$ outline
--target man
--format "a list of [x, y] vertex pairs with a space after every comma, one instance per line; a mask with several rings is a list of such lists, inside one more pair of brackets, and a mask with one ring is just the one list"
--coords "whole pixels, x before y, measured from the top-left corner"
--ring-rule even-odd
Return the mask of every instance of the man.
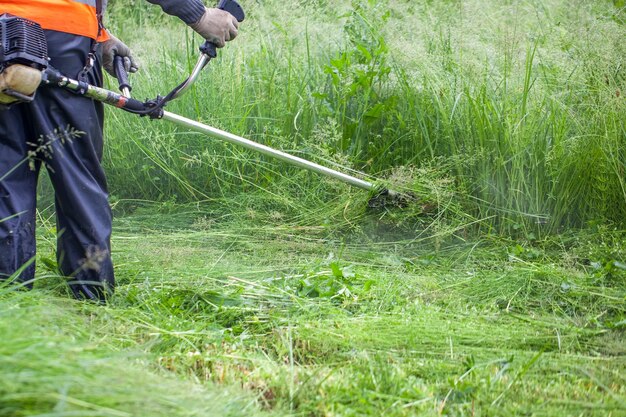
[[[68, 277], [73, 294], [78, 298], [104, 302], [115, 286], [110, 246], [111, 224], [112, 219], [105, 176], [101, 164], [103, 145], [103, 107], [101, 103], [56, 88], [40, 88], [33, 102], [18, 104], [0, 112], [0, 280], [12, 278], [30, 288], [34, 280], [36, 188], [38, 174], [42, 164], [47, 169], [55, 192], [55, 205], [57, 217], [57, 259], [60, 271]], [[7, 13], [35, 21], [41, 25], [45, 32], [51, 65], [64, 74], [98, 86], [102, 85], [102, 66], [112, 75], [114, 55], [122, 56], [127, 71], [136, 71], [137, 67], [127, 46], [104, 30], [101, 23], [102, 0], [0, 0], [0, 14]], [[221, 47], [237, 35], [238, 21], [224, 10], [205, 7], [200, 0], [147, 0], [158, 5], [168, 14], [178, 17], [207, 40]], [[94, 55], [96, 59], [91, 66], [89, 57]]]

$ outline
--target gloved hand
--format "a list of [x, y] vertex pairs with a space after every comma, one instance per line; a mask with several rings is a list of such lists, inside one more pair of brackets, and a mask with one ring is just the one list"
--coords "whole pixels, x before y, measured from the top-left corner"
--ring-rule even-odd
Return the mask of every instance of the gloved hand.
[[195, 31], [208, 41], [214, 44], [219, 48], [224, 47], [226, 41], [230, 41], [236, 37], [238, 32], [239, 23], [233, 15], [223, 10], [215, 8], [205, 8], [205, 12], [198, 22], [188, 25]]
[[102, 52], [103, 68], [111, 75], [115, 77], [116, 75], [114, 67], [114, 60], [115, 56], [121, 56], [123, 59], [125, 71], [132, 73], [137, 72], [139, 68], [132, 56], [131, 51], [124, 43], [112, 35], [110, 35], [110, 39], [106, 40], [101, 44], [102, 48]]

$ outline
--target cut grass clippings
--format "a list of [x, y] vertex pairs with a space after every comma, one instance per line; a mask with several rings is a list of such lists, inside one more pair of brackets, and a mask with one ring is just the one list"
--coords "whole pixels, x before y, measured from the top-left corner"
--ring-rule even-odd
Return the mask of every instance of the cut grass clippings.
[[[511, 242], [495, 239], [463, 243], [450, 237], [442, 242], [381, 241], [361, 230], [335, 240], [322, 230], [298, 232], [295, 227], [265, 228], [238, 221], [206, 227], [202, 211], [160, 214], [153, 208], [150, 223], [141, 215], [119, 219], [113, 243], [119, 286], [108, 308], [58, 298], [67, 290], [57, 278], [41, 276], [35, 292], [2, 290], [0, 324], [6, 337], [0, 366], [8, 377], [1, 389], [0, 409], [7, 415], [28, 415], [54, 411], [60, 416], [78, 410], [86, 415], [253, 415], [268, 412], [272, 415], [453, 415], [620, 416], [625, 412], [624, 271], [600, 272], [589, 249], [600, 247], [599, 241], [620, 240], [620, 232], [583, 232], [558, 241], [520, 242], [525, 254]], [[157, 231], [150, 224], [177, 224], [176, 229]], [[624, 256], [624, 245], [612, 247], [614, 257]]]

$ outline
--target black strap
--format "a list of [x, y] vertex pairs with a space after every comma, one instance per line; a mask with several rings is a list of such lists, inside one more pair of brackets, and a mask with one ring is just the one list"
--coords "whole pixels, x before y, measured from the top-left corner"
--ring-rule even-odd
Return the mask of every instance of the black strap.
[[96, 15], [98, 23], [98, 38], [101, 34], [102, 30], [104, 30], [103, 19], [103, 0], [96, 0]]
[[101, 36], [104, 29], [103, 20], [103, 0], [96, 0], [96, 14], [98, 25], [98, 31], [95, 40], [92, 40], [91, 45], [90, 51], [87, 57], [87, 61], [82, 69], [77, 76], [78, 81], [83, 82], [83, 83], [87, 82], [87, 75], [92, 69], [95, 62], [97, 47], [97, 39]]

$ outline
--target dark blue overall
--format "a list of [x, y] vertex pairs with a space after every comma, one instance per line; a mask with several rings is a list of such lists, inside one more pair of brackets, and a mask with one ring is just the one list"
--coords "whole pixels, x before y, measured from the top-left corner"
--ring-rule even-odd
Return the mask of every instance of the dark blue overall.
[[[34, 258], [36, 251], [35, 229], [37, 180], [41, 166], [46, 168], [54, 188], [57, 226], [57, 260], [61, 272], [69, 278], [70, 287], [76, 297], [102, 301], [115, 284], [110, 252], [111, 214], [105, 177], [100, 163], [103, 145], [103, 109], [101, 104], [58, 88], [41, 87], [32, 103], [22, 103], [0, 112], [0, 279], [11, 277], [31, 288], [35, 272]], [[91, 45], [89, 38], [53, 31], [46, 31], [51, 66], [75, 79], [85, 64]], [[89, 84], [101, 85], [102, 77], [100, 65], [96, 64], [88, 76]]]

